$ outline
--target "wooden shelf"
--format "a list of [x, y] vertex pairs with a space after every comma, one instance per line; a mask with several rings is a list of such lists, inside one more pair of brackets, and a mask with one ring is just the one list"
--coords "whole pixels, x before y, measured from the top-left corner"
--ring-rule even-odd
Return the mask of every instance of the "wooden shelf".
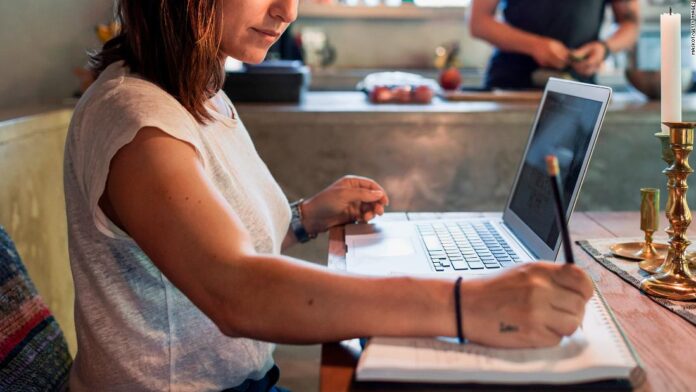
[[466, 7], [419, 7], [412, 4], [406, 4], [396, 7], [390, 7], [382, 5], [373, 7], [363, 6], [349, 6], [337, 4], [321, 4], [302, 2], [299, 6], [299, 19], [363, 19], [386, 20], [419, 20], [442, 19], [455, 19], [464, 20], [466, 13]]

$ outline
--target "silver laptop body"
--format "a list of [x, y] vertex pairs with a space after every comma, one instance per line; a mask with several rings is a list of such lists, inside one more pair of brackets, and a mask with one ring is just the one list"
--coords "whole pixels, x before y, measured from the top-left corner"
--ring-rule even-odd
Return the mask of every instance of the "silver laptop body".
[[551, 78], [547, 84], [533, 124], [525, 151], [503, 213], [481, 218], [401, 221], [376, 220], [377, 223], [352, 225], [346, 226], [346, 268], [349, 272], [369, 275], [454, 274], [466, 277], [474, 277], [496, 273], [517, 264], [537, 260], [556, 260], [561, 244], [559, 232], [555, 219], [550, 183], [546, 173], [544, 157], [554, 153], [560, 161], [566, 217], [570, 220], [612, 93], [611, 88]]

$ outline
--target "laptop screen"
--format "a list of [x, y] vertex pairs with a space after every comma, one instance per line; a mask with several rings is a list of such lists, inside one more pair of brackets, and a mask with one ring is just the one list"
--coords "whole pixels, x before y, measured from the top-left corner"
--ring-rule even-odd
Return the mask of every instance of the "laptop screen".
[[558, 157], [563, 185], [564, 203], [563, 209], [566, 214], [591, 141], [593, 132], [602, 109], [603, 102], [552, 91], [548, 91], [537, 125], [510, 202], [509, 208], [553, 250], [559, 236], [559, 229], [556, 223], [552, 191], [549, 178], [546, 172], [545, 155], [554, 154]]

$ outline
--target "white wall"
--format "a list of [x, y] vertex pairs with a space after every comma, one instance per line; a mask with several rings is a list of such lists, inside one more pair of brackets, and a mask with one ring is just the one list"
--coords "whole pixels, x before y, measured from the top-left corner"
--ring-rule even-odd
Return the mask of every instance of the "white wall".
[[301, 31], [303, 27], [325, 31], [330, 43], [337, 48], [337, 58], [333, 66], [339, 68], [357, 67], [362, 68], [399, 67], [428, 68], [433, 66], [435, 47], [455, 41], [459, 42], [461, 49], [459, 57], [460, 65], [466, 67], [484, 67], [492, 51], [491, 46], [470, 36], [466, 20], [390, 20], [330, 19], [325, 20], [310, 18], [302, 18], [302, 14], [294, 27], [294, 33]]
[[112, 14], [112, 0], [0, 0], [0, 109], [54, 103], [72, 95], [79, 85], [77, 78], [72, 75], [72, 68], [86, 64], [86, 50], [100, 47], [94, 32], [95, 24], [109, 21]]

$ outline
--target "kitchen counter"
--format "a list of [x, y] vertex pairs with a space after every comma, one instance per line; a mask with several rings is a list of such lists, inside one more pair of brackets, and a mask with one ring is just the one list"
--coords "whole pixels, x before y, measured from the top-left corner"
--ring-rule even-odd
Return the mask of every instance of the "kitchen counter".
[[[355, 86], [369, 74], [380, 72], [405, 72], [419, 75], [426, 78], [437, 80], [439, 75], [439, 70], [432, 68], [391, 68], [387, 69], [383, 68], [342, 68], [331, 67], [323, 69], [312, 69], [311, 76], [310, 90], [315, 91], [342, 91], [351, 92], [355, 91]], [[612, 87], [617, 91], [627, 91], [627, 87], [628, 83], [622, 70], [613, 69], [615, 70], [605, 70], [596, 76], [599, 84]], [[484, 74], [484, 69], [476, 67], [461, 67], [462, 87], [479, 87], [483, 84]]]
[[[529, 102], [452, 102], [436, 97], [431, 104], [373, 104], [368, 101], [364, 93], [353, 91], [349, 92], [339, 91], [326, 92], [322, 91], [311, 91], [306, 94], [304, 100], [297, 104], [240, 103], [236, 105], [240, 112], [249, 113], [342, 113], [397, 113], [401, 115], [407, 113], [485, 113], [505, 111], [527, 111], [536, 109], [538, 104]], [[637, 111], [647, 111], [660, 113], [660, 101], [649, 101], [640, 93], [614, 93], [609, 110], [614, 112]], [[696, 112], [696, 93], [685, 96], [683, 104], [685, 112]]]

